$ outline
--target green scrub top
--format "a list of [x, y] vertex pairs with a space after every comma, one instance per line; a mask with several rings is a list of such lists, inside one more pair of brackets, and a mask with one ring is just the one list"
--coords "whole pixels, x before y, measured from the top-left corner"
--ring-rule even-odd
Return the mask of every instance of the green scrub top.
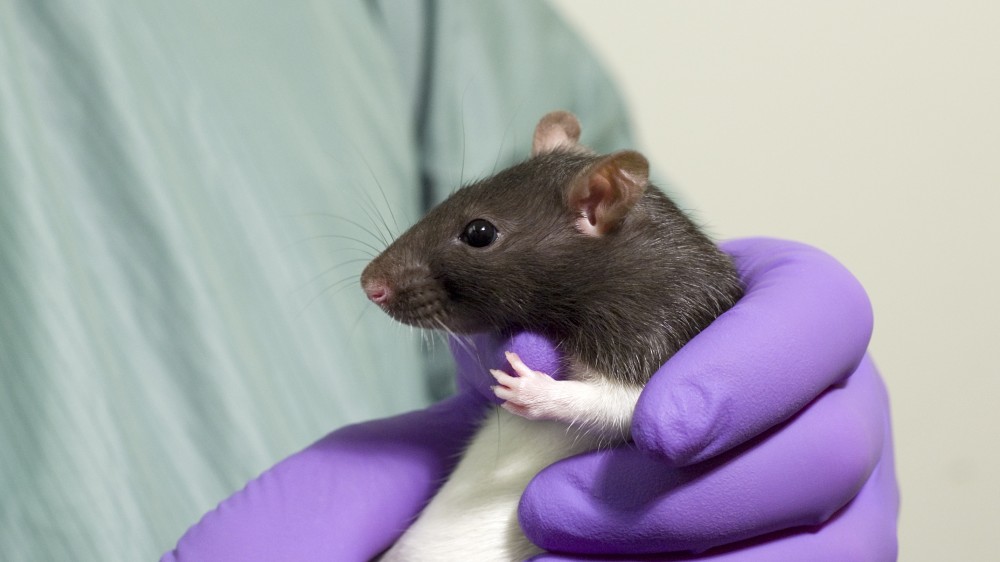
[[426, 354], [419, 332], [395, 324], [366, 301], [356, 280], [366, 261], [427, 208], [458, 186], [527, 156], [535, 122], [550, 109], [566, 108], [581, 117], [584, 143], [603, 151], [630, 146], [628, 125], [618, 95], [590, 52], [545, 3], [530, 1], [386, 1], [0, 0], [0, 557], [9, 560], [140, 560], [156, 558], [205, 512], [270, 465], [341, 425], [421, 407], [447, 391], [443, 344]]

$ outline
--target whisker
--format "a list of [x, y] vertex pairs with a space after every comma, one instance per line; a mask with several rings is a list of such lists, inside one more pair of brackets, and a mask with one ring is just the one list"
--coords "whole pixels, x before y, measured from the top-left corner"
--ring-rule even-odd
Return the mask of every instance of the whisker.
[[[395, 238], [381, 214], [376, 208], [374, 213], [379, 217], [379, 221], [376, 221], [371, 211], [363, 206], [359, 208], [372, 225], [380, 234], [380, 238], [383, 243], [384, 247], [388, 246], [391, 240]], [[374, 202], [369, 202], [369, 204], [374, 205]], [[379, 222], [383, 225], [380, 227]], [[383, 234], [383, 227], [385, 231]]]
[[328, 238], [335, 239], [343, 239], [358, 243], [375, 252], [371, 257], [373, 258], [380, 253], [382, 250], [360, 239], [351, 236], [336, 234], [324, 234], [322, 235], [316, 235], [303, 238], [298, 240], [298, 243]]
[[303, 283], [299, 288], [294, 290], [295, 292], [303, 290], [310, 285], [332, 271], [341, 267], [355, 263], [362, 262], [370, 262], [370, 258], [366, 257], [364, 258], [360, 258], [343, 261], [325, 269], [321, 272], [315, 275]]
[[494, 165], [490, 175], [494, 175], [496, 173], [496, 169], [499, 164], [501, 156], [502, 156], [507, 136], [511, 128], [516, 117], [523, 107], [523, 106], [527, 99], [522, 98], [517, 107], [508, 120], [503, 133], [500, 146], [498, 150]]
[[[369, 173], [372, 179], [375, 183], [396, 228], [397, 233], [401, 230], [393, 210], [392, 206], [389, 202], [385, 192], [370, 164], [361, 151], [355, 146], [356, 151]], [[379, 212], [374, 200], [371, 200], [372, 205], [376, 212], [379, 216], [386, 230], [390, 234], [390, 239], [396, 236], [385, 221], [384, 216]]]
[[464, 351], [471, 357], [479, 359], [478, 350], [470, 337], [455, 333], [442, 322], [439, 318], [435, 318], [434, 321], [440, 330], [460, 347]]
[[381, 230], [375, 225], [376, 231], [374, 231], [360, 223], [354, 220], [337, 214], [320, 212], [312, 212], [308, 213], [303, 213], [299, 216], [319, 216], [337, 219], [352, 224], [371, 236], [388, 247], [388, 242]]
[[370, 303], [367, 305], [362, 307], [360, 314], [356, 318], [351, 327], [348, 333], [350, 338], [351, 337], [356, 334], [361, 321], [367, 311], [376, 307]]
[[348, 282], [359, 279], [357, 275], [351, 275], [351, 276], [340, 279], [326, 286], [317, 294], [310, 299], [302, 308], [299, 312], [299, 315], [303, 313], [317, 300], [331, 290], [335, 291], [329, 295], [332, 297], [351, 284]]
[[461, 102], [461, 110], [460, 115], [462, 131], [462, 151], [459, 184], [460, 186], [464, 184], [464, 171], [466, 160], [466, 142], [465, 107], [466, 95], [472, 83], [471, 78], [463, 91]]
[[502, 421], [501, 411], [502, 407], [499, 405], [494, 405], [494, 410], [496, 414], [497, 422], [497, 446], [496, 457], [498, 462], [501, 454], [501, 444], [502, 440], [501, 431], [501, 419]]

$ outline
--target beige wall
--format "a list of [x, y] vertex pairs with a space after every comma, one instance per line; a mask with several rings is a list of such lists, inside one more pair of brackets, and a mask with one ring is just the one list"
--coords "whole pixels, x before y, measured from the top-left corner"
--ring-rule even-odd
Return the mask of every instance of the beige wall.
[[759, 1], [751, 2], [626, 0], [618, 2], [560, 0], [555, 3], [595, 46], [629, 98], [643, 149], [717, 238], [764, 235], [796, 239], [827, 249], [848, 266], [866, 285], [875, 306], [876, 328], [871, 348], [891, 390], [903, 508], [900, 525], [901, 561], [994, 560], [1000, 520], [1000, 249], [1000, 2]]

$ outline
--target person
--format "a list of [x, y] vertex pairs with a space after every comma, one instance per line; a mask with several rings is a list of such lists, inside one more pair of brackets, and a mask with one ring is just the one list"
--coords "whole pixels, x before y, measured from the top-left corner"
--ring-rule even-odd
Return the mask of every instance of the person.
[[[478, 367], [458, 352], [458, 391], [427, 406], [446, 391], [428, 384], [418, 344], [366, 310], [352, 273], [389, 236], [459, 184], [524, 157], [537, 117], [556, 107], [572, 110], [585, 125], [583, 142], [603, 152], [632, 145], [625, 111], [610, 81], [585, 47], [544, 3], [380, 1], [291, 5], [226, 1], [119, 3], [103, 0], [82, 7], [71, 2], [19, 3], [5, 11], [0, 46], [2, 137], [0, 228], [0, 356], [4, 499], [0, 535], [11, 559], [140, 559], [166, 551], [164, 560], [368, 559], [386, 547], [431, 494], [486, 406]], [[544, 470], [525, 493], [520, 514], [525, 531], [555, 559], [647, 555], [710, 560], [893, 559], [897, 498], [885, 391], [865, 351], [871, 328], [870, 304], [855, 280], [828, 255], [796, 243], [744, 239], [726, 244], [748, 286], [747, 297], [664, 366], [643, 393], [633, 430], [636, 446], [579, 456]], [[551, 345], [525, 334], [483, 349], [514, 348], [543, 368]], [[228, 494], [233, 494], [196, 524], [191, 522]], [[339, 426], [303, 451], [294, 450]]]

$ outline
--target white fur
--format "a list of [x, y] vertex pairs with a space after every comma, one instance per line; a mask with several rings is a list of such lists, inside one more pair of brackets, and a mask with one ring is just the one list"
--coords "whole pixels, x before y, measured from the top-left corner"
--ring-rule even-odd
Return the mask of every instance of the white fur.
[[458, 560], [499, 561], [524, 560], [542, 551], [522, 534], [517, 520], [517, 507], [524, 488], [537, 473], [556, 461], [592, 449], [625, 441], [640, 388], [609, 382], [606, 378], [586, 376], [588, 383], [576, 380], [556, 381], [544, 374], [529, 369], [514, 355], [509, 361], [520, 376], [503, 379], [494, 372], [500, 384], [494, 391], [509, 402], [485, 419], [452, 475], [414, 523], [381, 559], [388, 562], [405, 561], [429, 562]]

